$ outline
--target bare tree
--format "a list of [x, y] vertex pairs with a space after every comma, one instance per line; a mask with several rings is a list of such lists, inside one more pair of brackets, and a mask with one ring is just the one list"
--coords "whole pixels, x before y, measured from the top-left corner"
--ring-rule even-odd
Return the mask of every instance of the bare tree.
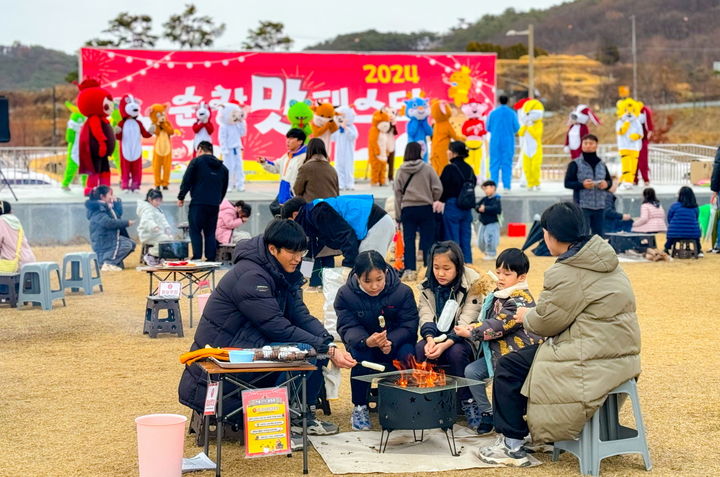
[[248, 30], [248, 37], [242, 46], [245, 49], [264, 51], [289, 50], [293, 44], [293, 40], [288, 36], [284, 34], [284, 24], [280, 22], [264, 21], [260, 21], [260, 25], [255, 29]]
[[225, 30], [225, 23], [216, 26], [214, 21], [211, 17], [197, 15], [197, 8], [192, 4], [186, 4], [185, 9], [180, 15], [172, 15], [163, 25], [165, 38], [166, 38], [177, 44], [182, 48], [199, 48], [212, 46], [217, 38], [223, 34]]

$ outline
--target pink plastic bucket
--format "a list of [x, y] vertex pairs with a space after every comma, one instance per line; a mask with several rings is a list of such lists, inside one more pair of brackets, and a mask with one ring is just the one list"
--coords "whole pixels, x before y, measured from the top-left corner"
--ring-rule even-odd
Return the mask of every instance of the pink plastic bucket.
[[184, 437], [186, 417], [181, 415], [173, 414], [153, 414], [136, 418], [138, 443], [139, 471], [140, 477], [182, 477], [182, 463], [184, 447]]
[[210, 293], [206, 294], [202, 294], [196, 295], [198, 304], [199, 313], [201, 316], [203, 312], [208, 300], [211, 295]]

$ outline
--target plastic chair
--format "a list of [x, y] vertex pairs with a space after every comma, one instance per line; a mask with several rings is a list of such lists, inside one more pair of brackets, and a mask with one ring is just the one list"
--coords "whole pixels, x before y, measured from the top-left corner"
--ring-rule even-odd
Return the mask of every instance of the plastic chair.
[[[636, 383], [635, 379], [631, 379], [611, 391], [603, 405], [585, 425], [578, 440], [554, 442], [552, 460], [556, 462], [561, 450], [572, 453], [578, 458], [581, 474], [586, 475], [598, 476], [600, 472], [600, 464], [602, 459], [615, 455], [639, 453], [643, 456], [646, 470], [651, 470], [652, 464], [647, 443], [646, 434], [639, 402]], [[637, 430], [620, 425], [618, 417], [619, 406], [618, 399], [618, 394], [627, 394], [631, 401]]]
[[[182, 321], [178, 298], [168, 298], [156, 296], [148, 296], [147, 300], [144, 325], [143, 334], [149, 334], [150, 338], [156, 338], [159, 333], [166, 333], [177, 334], [179, 338], [184, 336]], [[167, 310], [167, 317], [160, 317], [160, 310]]]
[[[82, 289], [86, 295], [92, 295], [95, 286], [99, 286], [100, 291], [103, 292], [100, 270], [96, 254], [92, 252], [74, 252], [65, 254], [63, 260], [63, 268], [62, 272], [63, 280], [63, 289], [71, 288], [71, 292], [76, 292]], [[68, 276], [68, 268], [70, 272], [70, 276]]]
[[0, 273], [0, 304], [8, 304], [12, 307], [17, 307], [20, 279], [20, 273], [7, 273], [9, 274]]
[[[43, 310], [50, 310], [54, 300], [61, 299], [66, 307], [65, 297], [62, 278], [58, 264], [51, 262], [37, 262], [24, 265], [21, 270], [20, 277], [20, 286], [18, 298], [18, 306], [28, 303], [39, 303]], [[51, 275], [54, 271], [57, 275], [59, 285], [59, 289], [52, 289], [51, 284]]]

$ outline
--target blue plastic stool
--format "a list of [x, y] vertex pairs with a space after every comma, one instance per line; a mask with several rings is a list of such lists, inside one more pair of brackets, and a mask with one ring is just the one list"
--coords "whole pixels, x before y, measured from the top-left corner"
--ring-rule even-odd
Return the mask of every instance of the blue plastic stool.
[[[99, 286], [100, 291], [103, 292], [100, 270], [96, 254], [93, 252], [75, 252], [66, 254], [63, 259], [62, 282], [63, 289], [71, 288], [71, 292], [76, 292], [82, 289], [86, 295], [92, 295], [95, 286]], [[68, 277], [68, 268], [70, 272]]]
[[[45, 310], [50, 310], [54, 300], [61, 299], [66, 307], [64, 291], [59, 266], [53, 262], [35, 262], [23, 266], [21, 270], [20, 279], [20, 286], [18, 300], [18, 307], [27, 303], [38, 303]], [[51, 275], [54, 271], [57, 275], [58, 281], [60, 289], [51, 289]]]
[[[641, 412], [635, 379], [631, 379], [611, 391], [603, 405], [585, 425], [578, 440], [554, 442], [552, 461], [557, 461], [561, 449], [573, 454], [579, 459], [580, 471], [583, 475], [599, 476], [600, 471], [600, 463], [603, 458], [617, 455], [638, 453], [643, 456], [646, 470], [651, 470], [652, 464], [647, 443], [645, 429]], [[618, 413], [619, 409], [618, 394], [627, 394], [631, 400], [634, 417], [637, 429], [632, 429], [619, 424]]]

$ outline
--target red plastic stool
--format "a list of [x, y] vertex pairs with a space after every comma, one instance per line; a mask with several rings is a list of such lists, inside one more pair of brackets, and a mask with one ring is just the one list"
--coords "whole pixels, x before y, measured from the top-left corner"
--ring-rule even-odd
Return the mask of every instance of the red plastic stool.
[[508, 223], [508, 237], [525, 237], [526, 233], [526, 224], [522, 223]]

